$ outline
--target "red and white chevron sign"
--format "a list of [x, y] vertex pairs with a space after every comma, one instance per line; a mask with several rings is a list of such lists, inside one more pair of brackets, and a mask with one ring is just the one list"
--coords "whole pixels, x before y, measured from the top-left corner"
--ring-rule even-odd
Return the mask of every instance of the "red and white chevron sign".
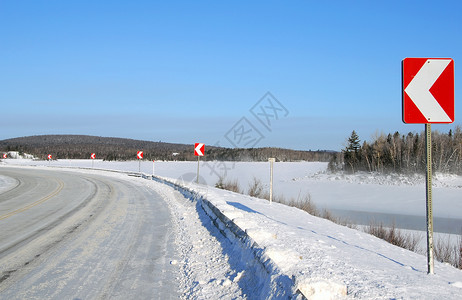
[[96, 157], [96, 154], [95, 153], [91, 153], [91, 154], [90, 158], [93, 159], [97, 158]]
[[402, 66], [403, 122], [423, 124], [428, 123], [450, 123], [454, 122], [454, 61], [450, 58], [405, 58], [402, 62]]
[[48, 160], [51, 160], [52, 159], [52, 155], [50, 153], [47, 157]]
[[3, 155], [4, 160], [5, 159], [7, 158], [7, 154], [5, 152]]
[[204, 156], [205, 150], [205, 145], [202, 143], [195, 143], [194, 150], [194, 155], [197, 156]]
[[143, 159], [143, 151], [138, 151], [137, 154], [137, 159]]

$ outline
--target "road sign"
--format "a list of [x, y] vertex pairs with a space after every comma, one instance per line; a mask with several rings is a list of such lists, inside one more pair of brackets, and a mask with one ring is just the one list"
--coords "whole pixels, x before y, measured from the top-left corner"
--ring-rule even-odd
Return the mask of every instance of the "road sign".
[[91, 154], [90, 158], [93, 159], [97, 158], [96, 157], [96, 154], [95, 153], [91, 153]]
[[204, 156], [205, 150], [205, 145], [202, 143], [195, 143], [194, 154], [196, 156]]
[[433, 225], [432, 192], [432, 162], [431, 153], [432, 149], [431, 136], [431, 123], [452, 123], [454, 120], [454, 61], [450, 58], [405, 58], [402, 62], [402, 115], [404, 123], [421, 124], [425, 124], [426, 162], [427, 167], [426, 178], [426, 204], [427, 226], [427, 265], [429, 274], [434, 274]]
[[143, 159], [143, 151], [138, 151], [137, 154], [137, 159]]
[[200, 161], [200, 157], [205, 155], [205, 145], [202, 143], [195, 143], [194, 150], [194, 155], [198, 157], [197, 175], [196, 179], [196, 183], [199, 183], [199, 175]]
[[52, 159], [52, 155], [50, 153], [47, 157], [48, 160], [51, 160]]
[[5, 152], [3, 155], [4, 160], [5, 159], [7, 158], [7, 154]]
[[454, 61], [450, 58], [405, 58], [402, 62], [402, 110], [404, 123], [420, 124], [443, 123], [450, 123], [454, 122]]

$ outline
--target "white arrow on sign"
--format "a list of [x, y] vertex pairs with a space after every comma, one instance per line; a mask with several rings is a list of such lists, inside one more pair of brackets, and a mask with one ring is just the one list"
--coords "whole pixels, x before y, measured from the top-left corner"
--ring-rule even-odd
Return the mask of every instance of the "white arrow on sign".
[[430, 92], [430, 90], [434, 84], [452, 60], [438, 59], [428, 59], [409, 84], [405, 90], [405, 91], [417, 107], [427, 120], [431, 120], [433, 122], [452, 122], [451, 118], [446, 113], [438, 102]]
[[204, 156], [204, 153], [203, 153], [201, 148], [205, 146], [204, 145], [203, 143], [198, 143], [196, 147], [195, 148], [195, 152], [196, 152], [198, 156]]

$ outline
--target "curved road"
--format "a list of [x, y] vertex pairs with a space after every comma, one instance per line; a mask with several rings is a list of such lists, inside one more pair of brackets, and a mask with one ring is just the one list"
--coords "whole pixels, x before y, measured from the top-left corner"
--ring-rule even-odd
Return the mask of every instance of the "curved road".
[[177, 258], [173, 245], [174, 238], [168, 208], [160, 195], [135, 181], [123, 180], [125, 175], [107, 177], [93, 174], [30, 168], [11, 168], [1, 166], [0, 175], [14, 179], [11, 187], [2, 189], [0, 193], [0, 299], [28, 299], [32, 298], [61, 299], [159, 299], [178, 298], [178, 287], [176, 283], [177, 269], [169, 263]]

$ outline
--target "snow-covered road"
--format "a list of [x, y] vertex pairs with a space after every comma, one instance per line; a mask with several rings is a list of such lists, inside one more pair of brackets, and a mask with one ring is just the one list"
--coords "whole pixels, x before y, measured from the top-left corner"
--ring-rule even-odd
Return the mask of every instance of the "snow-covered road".
[[0, 194], [0, 225], [2, 229], [0, 237], [0, 299], [86, 299], [90, 298], [131, 299], [166, 299], [179, 297], [178, 267], [171, 263], [179, 259], [173, 245], [175, 238], [172, 228], [170, 212], [162, 197], [151, 189], [131, 181], [91, 174], [79, 174], [62, 171], [14, 168], [2, 168], [1, 173], [16, 180], [20, 183]]

